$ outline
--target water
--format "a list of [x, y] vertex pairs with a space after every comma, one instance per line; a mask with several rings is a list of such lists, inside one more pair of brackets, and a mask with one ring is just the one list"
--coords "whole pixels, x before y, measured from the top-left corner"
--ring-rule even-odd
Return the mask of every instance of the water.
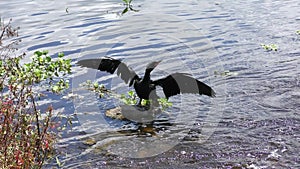
[[[73, 99], [63, 99], [58, 96], [53, 96], [40, 104], [52, 103], [59, 112], [67, 114], [75, 113], [72, 130], [65, 131], [57, 146], [60, 153], [58, 157], [64, 164], [63, 168], [120, 168], [124, 167], [139, 168], [261, 168], [300, 168], [299, 153], [300, 149], [299, 88], [300, 82], [299, 51], [300, 37], [295, 33], [299, 28], [300, 14], [299, 9], [300, 3], [294, 0], [286, 1], [223, 1], [209, 2], [200, 0], [178, 1], [135, 1], [132, 7], [140, 12], [130, 11], [121, 16], [124, 7], [120, 1], [32, 1], [0, 1], [0, 14], [3, 20], [13, 19], [13, 25], [21, 27], [19, 33], [22, 40], [18, 53], [26, 52], [28, 57], [36, 50], [48, 49], [53, 55], [63, 51], [67, 58], [71, 58], [74, 65], [74, 73], [71, 79], [72, 87], [70, 91], [81, 96]], [[125, 93], [130, 89], [114, 75], [87, 69], [76, 67], [77, 60], [108, 56], [121, 59], [142, 76], [146, 64], [154, 60], [163, 60], [153, 73], [153, 80], [174, 72], [186, 72], [213, 87], [217, 94], [217, 98], [211, 99], [204, 96], [177, 96], [170, 99], [174, 105], [167, 117], [162, 117], [152, 126], [140, 126], [134, 123], [109, 119], [103, 115], [106, 110], [121, 104], [118, 100], [109, 98], [99, 99], [92, 93], [79, 87], [80, 83], [86, 80], [97, 80], [118, 93]], [[268, 52], [261, 48], [260, 43], [278, 45], [278, 51]], [[83, 143], [88, 139], [92, 139], [96, 144], [90, 146]], [[56, 166], [55, 160], [44, 168]]]

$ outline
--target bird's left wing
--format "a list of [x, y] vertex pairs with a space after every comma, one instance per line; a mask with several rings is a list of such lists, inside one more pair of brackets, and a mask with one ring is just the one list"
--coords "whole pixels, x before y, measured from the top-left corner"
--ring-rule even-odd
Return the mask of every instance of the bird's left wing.
[[103, 58], [97, 59], [87, 59], [78, 61], [77, 64], [80, 66], [90, 68], [97, 69], [101, 71], [105, 71], [110, 73], [112, 74], [118, 69], [117, 71], [117, 75], [127, 84], [128, 84], [128, 82], [130, 87], [132, 85], [134, 80], [136, 79], [140, 79], [136, 73], [129, 67], [124, 63], [119, 60], [107, 57]]
[[213, 89], [209, 86], [185, 73], [174, 73], [164, 78], [154, 81], [152, 82], [156, 85], [157, 85], [161, 86], [166, 97], [168, 98], [175, 95], [182, 93], [191, 93], [203, 95], [202, 94], [212, 97], [215, 97], [215, 93]]

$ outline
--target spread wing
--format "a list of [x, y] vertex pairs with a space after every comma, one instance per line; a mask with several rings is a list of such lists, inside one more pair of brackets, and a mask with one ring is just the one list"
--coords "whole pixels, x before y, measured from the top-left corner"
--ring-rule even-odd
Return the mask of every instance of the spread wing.
[[81, 60], [77, 62], [78, 65], [84, 67], [90, 68], [97, 69], [101, 71], [105, 71], [110, 73], [113, 74], [116, 70], [117, 68], [117, 74], [127, 85], [129, 82], [129, 86], [133, 86], [132, 85], [135, 79], [141, 80], [140, 79], [136, 73], [129, 67], [125, 64], [119, 60], [113, 59], [114, 58], [104, 57], [106, 58], [96, 59], [91, 59]]
[[212, 97], [215, 97], [215, 93], [213, 89], [207, 85], [200, 81], [192, 77], [188, 74], [184, 73], [174, 73], [166, 77], [152, 82], [156, 85], [157, 85], [161, 86], [166, 97], [167, 98], [182, 93], [191, 93], [203, 95], [202, 94]]

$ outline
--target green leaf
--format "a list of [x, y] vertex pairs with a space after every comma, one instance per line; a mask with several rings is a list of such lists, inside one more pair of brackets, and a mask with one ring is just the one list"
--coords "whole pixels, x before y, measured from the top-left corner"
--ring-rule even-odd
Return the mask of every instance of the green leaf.
[[49, 51], [47, 50], [43, 50], [42, 53], [43, 55], [47, 55]]
[[60, 52], [62, 53], [58, 53], [58, 57], [60, 58], [64, 57], [64, 53]]
[[43, 63], [43, 58], [40, 56], [37, 57], [39, 63]]
[[130, 4], [132, 0], [124, 0], [122, 1], [126, 4]]
[[35, 75], [37, 78], [41, 78], [41, 73], [42, 73], [40, 69], [35, 69], [37, 70], [34, 70]]
[[125, 94], [121, 94], [120, 98], [123, 99], [127, 98], [126, 97]]
[[173, 105], [172, 102], [169, 102], [168, 99], [164, 98], [159, 98], [161, 99], [158, 99], [159, 104], [162, 106], [162, 109], [165, 109], [172, 106]]
[[134, 91], [129, 91], [128, 94], [131, 98], [132, 97], [134, 96]]
[[142, 99], [141, 105], [146, 106], [144, 105], [149, 105], [150, 104], [150, 100], [148, 100]]
[[48, 62], [52, 62], [51, 61], [52, 58], [50, 56], [46, 56], [45, 60]]
[[121, 15], [123, 15], [128, 12], [128, 9], [130, 8], [126, 7], [122, 12]]
[[56, 162], [58, 166], [58, 167], [62, 167], [63, 165], [58, 158], [57, 156], [56, 158]]
[[91, 84], [91, 80], [87, 80], [86, 82], [87, 84]]
[[39, 51], [35, 51], [34, 54], [38, 56], [41, 56], [43, 53]]
[[52, 91], [56, 93], [58, 92], [60, 88], [58, 88], [60, 87], [56, 85], [52, 87]]
[[93, 86], [95, 89], [99, 87], [98, 81], [97, 83], [96, 81], [93, 85]]

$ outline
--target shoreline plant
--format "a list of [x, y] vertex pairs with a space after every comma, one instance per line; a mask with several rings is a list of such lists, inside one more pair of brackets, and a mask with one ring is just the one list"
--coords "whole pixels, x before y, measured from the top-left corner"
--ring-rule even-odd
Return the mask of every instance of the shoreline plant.
[[[69, 87], [69, 82], [62, 77], [71, 73], [71, 59], [63, 59], [64, 55], [61, 53], [55, 58], [48, 55], [48, 51], [36, 51], [31, 58], [31, 62], [22, 64], [21, 61], [25, 56], [25, 54], [14, 56], [17, 50], [16, 46], [21, 41], [17, 40], [18, 34], [17, 30], [11, 26], [11, 20], [6, 24], [0, 20], [0, 89], [1, 93], [0, 108], [0, 168], [42, 168], [43, 164], [54, 151], [54, 144], [57, 137], [52, 128], [56, 127], [56, 123], [53, 119], [53, 108], [50, 104], [45, 112], [41, 112], [38, 106], [37, 101], [43, 96], [47, 94], [44, 89], [54, 93], [60, 93]], [[43, 91], [37, 90], [38, 86], [42, 87]]]

